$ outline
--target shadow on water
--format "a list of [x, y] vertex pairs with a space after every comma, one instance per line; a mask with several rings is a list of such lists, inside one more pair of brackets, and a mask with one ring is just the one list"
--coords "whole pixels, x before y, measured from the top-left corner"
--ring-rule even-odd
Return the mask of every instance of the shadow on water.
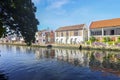
[[[0, 71], [0, 80], [8, 80], [8, 77]], [[1, 53], [1, 49], [0, 52]], [[0, 55], [1, 58], [1, 54]]]
[[4, 74], [1, 72], [0, 73], [0, 80], [8, 80], [8, 77]]

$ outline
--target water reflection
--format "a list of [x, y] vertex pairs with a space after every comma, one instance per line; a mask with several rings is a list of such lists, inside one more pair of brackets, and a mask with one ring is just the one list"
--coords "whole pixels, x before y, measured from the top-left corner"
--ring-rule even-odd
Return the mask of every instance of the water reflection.
[[107, 72], [115, 74], [118, 76], [120, 76], [120, 53], [118, 52], [103, 52], [105, 51], [102, 52], [98, 51], [100, 52], [95, 51], [90, 53], [92, 54], [91, 55], [89, 65], [92, 70], [99, 70], [103, 72]]
[[82, 51], [78, 50], [62, 49], [48, 49], [50, 50], [43, 48], [41, 48], [35, 51], [35, 53], [36, 59], [49, 58], [54, 58], [60, 61], [64, 61], [74, 65], [76, 66], [89, 67], [91, 67], [89, 68], [93, 70], [97, 71], [96, 70], [104, 72], [108, 72], [113, 73], [119, 76], [120, 76], [120, 52], [113, 52], [97, 51]]
[[89, 65], [89, 56], [88, 58], [89, 54], [87, 52], [83, 51], [76, 50], [62, 49], [51, 49], [39, 48], [41, 49], [37, 49], [35, 52], [36, 59], [51, 58], [52, 60], [52, 58], [62, 61], [68, 62], [77, 66], [84, 66], [88, 67]]
[[[90, 80], [109, 80], [108, 77], [104, 77], [102, 76], [100, 75], [108, 76], [109, 76], [111, 80], [113, 79], [118, 80], [120, 79], [120, 52], [116, 52], [98, 51], [89, 51], [83, 50], [65, 49], [61, 49], [57, 48], [53, 49], [41, 48], [33, 47], [17, 46], [4, 45], [0, 46], [1, 51], [0, 54], [1, 54], [0, 61], [0, 71], [1, 69], [5, 70], [6, 73], [9, 73], [10, 80], [25, 80], [24, 78], [25, 76], [27, 79], [28, 80], [40, 80], [38, 79], [45, 80], [50, 80], [49, 77], [53, 79], [52, 80], [63, 80], [63, 78], [66, 74], [66, 77], [68, 78], [64, 78], [65, 79], [70, 80], [68, 79], [75, 80], [81, 80], [79, 79], [85, 80], [89, 80], [90, 77], [92, 79]], [[33, 77], [31, 76], [27, 77], [29, 75], [27, 74], [31, 75], [35, 74], [35, 78], [34, 79], [30, 79]], [[48, 79], [44, 79], [46, 75], [52, 75], [45, 78], [47, 78]], [[23, 77], [19, 77], [20, 74], [24, 74]], [[14, 79], [10, 77], [13, 74], [14, 74]], [[100, 79], [94, 77], [99, 76]], [[40, 75], [45, 75], [42, 77], [40, 77]], [[116, 77], [111, 76], [111, 74], [115, 76]], [[78, 77], [82, 75], [82, 78]], [[74, 77], [74, 79], [72, 79], [70, 78]], [[89, 77], [88, 79], [85, 78]], [[67, 76], [70, 75], [69, 77]], [[11, 72], [12, 74], [10, 74]], [[53, 76], [54, 74], [55, 76]], [[55, 79], [53, 78], [55, 77]], [[101, 72], [101, 75], [100, 74]], [[16, 78], [17, 77], [19, 78]], [[100, 78], [101, 77], [103, 78]], [[58, 79], [59, 78], [61, 79]]]

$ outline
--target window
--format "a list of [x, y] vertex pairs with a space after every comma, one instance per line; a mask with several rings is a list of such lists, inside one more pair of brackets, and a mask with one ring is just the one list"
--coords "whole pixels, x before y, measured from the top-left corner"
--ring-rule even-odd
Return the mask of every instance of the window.
[[117, 28], [116, 31], [116, 35], [120, 35], [120, 28]]
[[102, 31], [97, 31], [97, 35], [102, 35]]
[[63, 32], [61, 32], [61, 37], [63, 37]]
[[66, 36], [68, 36], [68, 30], [66, 33]]
[[56, 32], [56, 37], [58, 37], [58, 32]]
[[91, 31], [91, 35], [94, 35], [94, 33], [95, 32]]
[[114, 30], [111, 30], [111, 31], [110, 35], [114, 35]]
[[106, 31], [104, 31], [104, 35], [106, 35]]
[[102, 35], [102, 31], [91, 31], [91, 35]]
[[74, 31], [74, 36], [78, 36], [78, 31]]

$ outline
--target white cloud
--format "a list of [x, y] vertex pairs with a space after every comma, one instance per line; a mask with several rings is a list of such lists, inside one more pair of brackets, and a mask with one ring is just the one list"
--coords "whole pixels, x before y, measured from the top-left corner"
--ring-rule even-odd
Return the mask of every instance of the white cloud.
[[46, 9], [49, 10], [54, 9], [58, 9], [62, 8], [65, 4], [69, 3], [70, 0], [48, 0], [49, 4]]

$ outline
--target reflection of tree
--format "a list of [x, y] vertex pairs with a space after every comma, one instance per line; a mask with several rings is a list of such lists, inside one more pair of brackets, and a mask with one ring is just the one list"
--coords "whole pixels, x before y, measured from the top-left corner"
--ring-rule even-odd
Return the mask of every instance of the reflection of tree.
[[95, 67], [96, 67], [101, 65], [100, 61], [98, 61], [95, 57], [93, 53], [91, 53], [89, 65]]
[[[109, 52], [108, 53], [103, 56], [105, 57], [102, 57], [99, 59], [96, 59], [96, 54], [95, 56], [92, 52], [90, 57], [89, 61], [90, 59], [89, 65], [92, 70], [99, 70], [105, 72], [114, 73], [112, 74], [120, 75], [120, 59], [118, 53], [116, 54], [114, 51], [113, 53]], [[99, 52], [97, 51], [97, 53], [101, 53]], [[104, 51], [103, 55], [105, 53]], [[101, 59], [102, 59], [102, 61], [100, 60]]]
[[[104, 68], [107, 68], [115, 70], [120, 70], [120, 64], [119, 60], [116, 62], [114, 62], [114, 59], [116, 59], [115, 56], [115, 54], [108, 54], [108, 56], [105, 56], [103, 60], [103, 63], [102, 64]], [[112, 59], [112, 60], [111, 61], [111, 59]]]
[[109, 53], [107, 57], [106, 55], [103, 59], [103, 62], [102, 63], [103, 67], [108, 68], [110, 68], [111, 64], [110, 66], [110, 57], [111, 55]]

